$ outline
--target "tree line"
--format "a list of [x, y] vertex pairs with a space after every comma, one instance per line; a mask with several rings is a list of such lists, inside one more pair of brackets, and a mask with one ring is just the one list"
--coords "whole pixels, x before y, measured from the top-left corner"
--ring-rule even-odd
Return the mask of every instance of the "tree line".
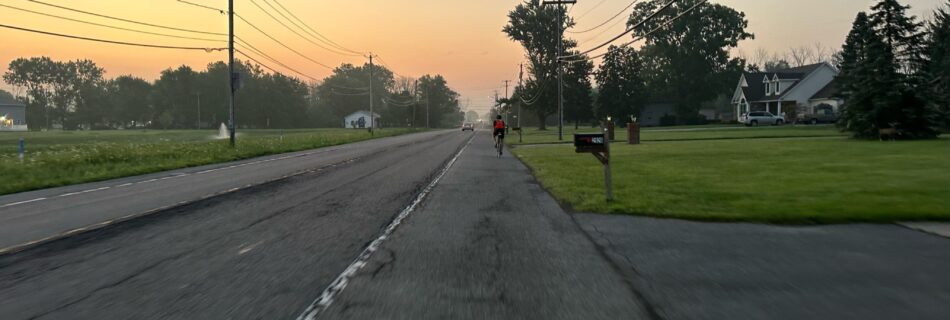
[[[520, 103], [536, 115], [536, 124], [543, 129], [546, 119], [557, 112], [557, 42], [563, 41], [565, 55], [571, 56], [561, 66], [564, 76], [564, 120], [577, 124], [610, 117], [624, 123], [630, 117], [639, 117], [649, 102], [672, 103], [676, 114], [673, 123], [684, 124], [702, 123], [704, 119], [697, 113], [701, 108], [708, 107], [729, 110], [729, 96], [742, 72], [768, 71], [827, 61], [841, 70], [839, 81], [846, 103], [841, 126], [859, 136], [877, 135], [877, 128], [896, 127], [908, 137], [935, 137], [940, 119], [947, 119], [948, 33], [946, 10], [938, 10], [933, 21], [926, 25], [905, 14], [906, 7], [893, 0], [883, 0], [872, 8], [876, 13], [860, 17], [842, 50], [836, 51], [817, 44], [812, 47], [793, 47], [784, 55], [774, 55], [760, 49], [752, 59], [731, 53], [742, 40], [755, 38], [746, 30], [748, 23], [745, 14], [723, 5], [690, 0], [678, 1], [647, 20], [655, 12], [667, 4], [667, 0], [651, 0], [638, 2], [628, 20], [627, 27], [633, 29], [632, 36], [644, 41], [639, 48], [610, 45], [596, 71], [587, 55], [577, 55], [577, 41], [564, 36], [558, 37], [556, 21], [562, 21], [561, 28], [569, 30], [575, 23], [565, 10], [542, 4], [540, 0], [526, 0], [508, 13], [509, 22], [502, 30], [510, 39], [523, 45], [529, 65], [529, 79], [517, 89], [512, 99], [500, 101], [498, 112], [503, 112]], [[667, 23], [690, 8], [694, 10], [677, 20]]]
[[[106, 71], [91, 60], [55, 61], [47, 57], [31, 57], [12, 60], [2, 80], [23, 91], [22, 97], [27, 105], [27, 123], [31, 129], [121, 129], [142, 128], [175, 129], [216, 128], [219, 123], [226, 123], [228, 118], [228, 65], [221, 61], [208, 64], [204, 70], [195, 70], [188, 66], [163, 70], [157, 80], [150, 81], [127, 74], [110, 79], [105, 78]], [[343, 64], [321, 82], [305, 82], [300, 79], [266, 71], [258, 65], [237, 60], [234, 68], [240, 75], [241, 88], [235, 93], [236, 122], [240, 128], [284, 128], [341, 127], [344, 116], [360, 110], [369, 110], [369, 65], [357, 66]], [[442, 75], [395, 79], [393, 72], [383, 66], [373, 65], [374, 110], [381, 115], [382, 126], [424, 126], [426, 113], [418, 111], [428, 105], [430, 127], [456, 126], [463, 116], [459, 109], [457, 93], [450, 89]]]
[[744, 14], [719, 4], [705, 4], [697, 6], [688, 16], [666, 25], [660, 25], [698, 4], [700, 0], [679, 1], [662, 11], [646, 23], [637, 25], [669, 2], [664, 0], [651, 0], [638, 3], [627, 21], [628, 28], [634, 28], [632, 35], [643, 37], [644, 45], [638, 49], [630, 47], [610, 46], [595, 72], [592, 59], [577, 50], [577, 41], [566, 36], [558, 37], [556, 21], [562, 21], [561, 27], [567, 30], [574, 26], [574, 21], [565, 10], [542, 4], [541, 0], [526, 0], [509, 13], [509, 23], [502, 29], [507, 36], [524, 47], [529, 66], [529, 77], [523, 86], [516, 89], [514, 99], [503, 101], [502, 109], [506, 109], [517, 102], [536, 114], [538, 125], [544, 129], [544, 119], [557, 112], [557, 43], [562, 40], [565, 55], [569, 56], [561, 66], [564, 76], [564, 116], [566, 121], [576, 124], [611, 117], [620, 122], [627, 122], [631, 116], [639, 117], [648, 102], [664, 102], [674, 104], [676, 123], [689, 124], [704, 121], [697, 113], [705, 105], [714, 100], [724, 92], [730, 92], [739, 76], [747, 67], [744, 59], [730, 56], [729, 50], [736, 47], [741, 40], [752, 38], [752, 34], [745, 31], [748, 24]]

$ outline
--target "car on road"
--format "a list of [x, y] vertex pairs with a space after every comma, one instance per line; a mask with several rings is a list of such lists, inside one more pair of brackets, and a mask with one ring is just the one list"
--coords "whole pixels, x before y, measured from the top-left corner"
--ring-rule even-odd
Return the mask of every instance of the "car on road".
[[462, 131], [466, 131], [466, 130], [470, 131], [474, 131], [474, 124], [472, 123], [464, 123], [462, 126]]
[[757, 126], [761, 124], [764, 125], [781, 125], [785, 123], [784, 117], [771, 114], [770, 112], [760, 111], [750, 112], [742, 118], [741, 122], [747, 126]]

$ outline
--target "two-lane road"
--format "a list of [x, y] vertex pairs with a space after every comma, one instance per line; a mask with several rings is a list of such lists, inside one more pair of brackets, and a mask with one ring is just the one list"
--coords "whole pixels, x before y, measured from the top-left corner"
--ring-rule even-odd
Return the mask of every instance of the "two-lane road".
[[460, 137], [457, 131], [447, 132], [443, 131], [393, 137], [325, 148], [258, 158], [228, 163], [196, 167], [99, 182], [0, 196], [0, 253], [17, 250], [29, 245], [149, 213], [294, 175], [367, 159], [395, 149], [409, 147], [426, 141], [445, 138], [449, 136]]
[[[84, 186], [85, 190], [104, 189], [68, 196], [59, 195], [77, 191], [59, 188], [30, 194], [43, 199], [2, 208], [0, 215], [5, 244], [44, 235], [41, 231], [17, 229], [34, 227], [57, 231], [111, 217], [117, 218], [253, 184], [253, 186], [171, 208], [149, 215], [0, 256], [0, 318], [7, 319], [225, 319], [267, 319], [296, 317], [400, 211], [404, 209], [473, 135], [450, 130], [397, 137], [207, 168], [197, 168]], [[255, 184], [302, 171], [308, 172], [262, 184]], [[1, 203], [25, 201], [6, 196]], [[64, 229], [60, 221], [77, 222]]]

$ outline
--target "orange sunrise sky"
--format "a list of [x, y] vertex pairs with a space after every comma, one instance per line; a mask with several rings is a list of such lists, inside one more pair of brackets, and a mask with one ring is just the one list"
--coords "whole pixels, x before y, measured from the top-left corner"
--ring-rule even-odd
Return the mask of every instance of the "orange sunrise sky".
[[[520, 45], [508, 40], [501, 30], [507, 21], [507, 14], [520, 0], [443, 0], [439, 1], [379, 0], [324, 1], [310, 0], [277, 0], [316, 30], [343, 46], [358, 51], [370, 51], [381, 56], [381, 61], [399, 75], [415, 77], [424, 74], [443, 74], [452, 88], [461, 93], [462, 107], [482, 112], [488, 110], [494, 90], [504, 94], [503, 79], [517, 82], [518, 64], [524, 59]], [[757, 48], [765, 48], [773, 52], [786, 50], [791, 47], [820, 43], [836, 49], [840, 47], [856, 13], [869, 8], [875, 0], [713, 0], [746, 13], [756, 39], [742, 42], [739, 50], [750, 56]], [[130, 74], [152, 80], [164, 69], [185, 64], [201, 70], [209, 62], [227, 59], [227, 52], [186, 51], [132, 47], [73, 40], [0, 28], [0, 72], [5, 72], [8, 62], [18, 57], [49, 56], [56, 60], [90, 59], [106, 69], [108, 77]], [[227, 43], [178, 39], [140, 34], [71, 22], [12, 9], [8, 6], [105, 24], [155, 32], [216, 38], [153, 28], [94, 17], [41, 5], [27, 0], [0, 0], [1, 24], [52, 32], [122, 41], [181, 46], [222, 47]], [[227, 33], [227, 17], [223, 14], [170, 0], [72, 0], [43, 0], [44, 2], [107, 15], [174, 27], [223, 33]], [[343, 63], [362, 64], [366, 58], [340, 55], [317, 47], [295, 35], [264, 14], [249, 0], [235, 0], [235, 11], [279, 40], [320, 62], [333, 67]], [[290, 52], [236, 19], [235, 33], [255, 46], [303, 73], [321, 79], [329, 74], [330, 70], [310, 62]], [[570, 13], [577, 21], [576, 30], [586, 29], [601, 23], [628, 5], [630, 0], [580, 0]], [[620, 22], [598, 35], [601, 30], [579, 35], [567, 35], [580, 41], [581, 50], [596, 45], [623, 31], [624, 25]], [[912, 7], [911, 14], [927, 19], [943, 2], [939, 0], [901, 0]], [[192, 0], [203, 5], [226, 8], [227, 0]], [[264, 0], [253, 1], [270, 10]], [[0, 88], [12, 90], [7, 84], [1, 84]], [[270, 64], [289, 75], [295, 74]]]

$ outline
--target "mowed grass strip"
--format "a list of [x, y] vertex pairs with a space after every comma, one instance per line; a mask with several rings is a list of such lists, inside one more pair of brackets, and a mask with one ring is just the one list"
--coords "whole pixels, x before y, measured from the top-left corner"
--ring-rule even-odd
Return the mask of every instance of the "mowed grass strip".
[[530, 166], [543, 185], [561, 202], [580, 212], [614, 213], [718, 221], [746, 221], [780, 223], [814, 223], [881, 222], [921, 220], [950, 220], [950, 139], [893, 142], [863, 141], [841, 138], [763, 139], [657, 142], [638, 145], [611, 144], [615, 202], [607, 203], [604, 196], [603, 169], [591, 154], [575, 154], [569, 145], [526, 146], [514, 148], [514, 153]]
[[[311, 129], [307, 130], [240, 130], [236, 148], [230, 148], [228, 139], [214, 139], [217, 131], [187, 130], [153, 130], [50, 132], [28, 132], [24, 133], [0, 132], [0, 170], [2, 178], [0, 185], [0, 194], [6, 194], [44, 188], [96, 181], [168, 170], [237, 160], [273, 154], [304, 150], [404, 134], [417, 131], [409, 129], [378, 129], [373, 137], [365, 130], [343, 129]], [[23, 161], [19, 160], [17, 153], [17, 142], [22, 136], [25, 140], [27, 153]]]
[[[717, 125], [715, 126], [674, 127], [649, 127], [641, 129], [641, 141], [709, 140], [728, 139], [813, 137], [840, 137], [847, 136], [847, 133], [842, 133], [834, 127], [829, 125], [797, 125], [748, 127], [736, 125]], [[564, 140], [559, 142], [556, 128], [543, 131], [535, 129], [525, 129], [520, 144], [516, 132], [510, 133], [505, 142], [515, 145], [524, 144], [538, 144], [571, 143], [573, 138], [573, 133], [599, 133], [599, 128], [582, 127], [576, 130], [572, 127], [564, 129]], [[615, 132], [615, 138], [619, 141], [626, 141], [627, 137], [626, 128], [616, 127]]]

